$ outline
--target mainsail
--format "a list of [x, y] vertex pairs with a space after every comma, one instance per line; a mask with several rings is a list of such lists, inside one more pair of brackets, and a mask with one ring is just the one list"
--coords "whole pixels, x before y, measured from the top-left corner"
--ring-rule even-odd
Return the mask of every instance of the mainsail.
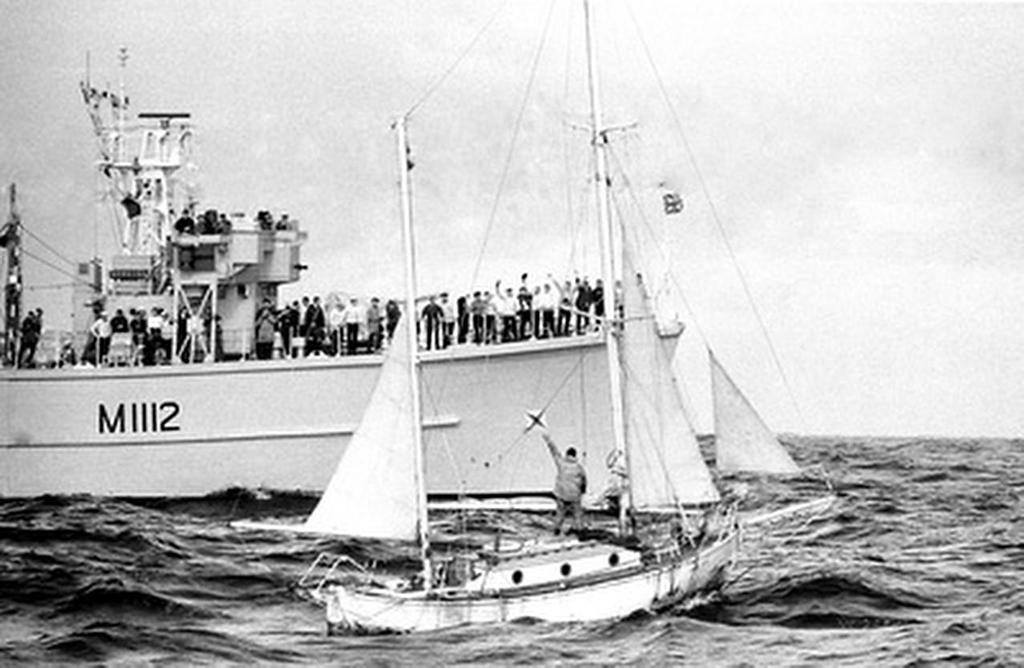
[[779, 474], [783, 475], [800, 473], [800, 469], [724, 369], [709, 349], [712, 383], [715, 431], [716, 464], [720, 473], [741, 472]]
[[623, 253], [623, 292], [624, 318], [621, 351], [624, 374], [623, 389], [632, 505], [636, 508], [667, 508], [685, 504], [711, 503], [720, 499], [712, 477], [701, 455], [697, 440], [689, 425], [672, 371], [671, 354], [675, 343], [670, 339], [661, 341], [647, 291], [635, 268], [628, 242]]
[[418, 538], [417, 523], [416, 459], [412, 434], [412, 395], [407, 365], [410, 352], [404, 329], [408, 318], [402, 317], [399, 322], [382, 365], [378, 382], [362, 419], [318, 504], [302, 527], [308, 531], [357, 537], [414, 541]]

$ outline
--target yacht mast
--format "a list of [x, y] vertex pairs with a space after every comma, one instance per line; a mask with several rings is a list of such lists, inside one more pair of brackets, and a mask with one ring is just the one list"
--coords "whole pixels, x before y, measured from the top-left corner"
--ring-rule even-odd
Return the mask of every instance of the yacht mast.
[[400, 178], [401, 209], [403, 228], [403, 245], [405, 264], [405, 292], [406, 310], [402, 317], [407, 318], [406, 327], [408, 350], [408, 371], [410, 379], [415, 468], [419, 541], [425, 590], [431, 590], [432, 571], [429, 553], [429, 535], [424, 456], [422, 438], [422, 412], [419, 381], [418, 358], [418, 342], [416, 328], [416, 307], [415, 303], [416, 285], [410, 173], [412, 166], [409, 156], [407, 133], [408, 115], [397, 118], [394, 124], [397, 138], [397, 154]]
[[[595, 189], [600, 229], [603, 289], [604, 321], [602, 325], [606, 346], [611, 395], [614, 444], [615, 450], [624, 454], [627, 472], [630, 459], [625, 436], [624, 407], [620, 361], [619, 342], [616, 332], [615, 288], [613, 227], [610, 212], [609, 192], [610, 178], [607, 166], [607, 130], [604, 126], [600, 103], [597, 56], [595, 42], [594, 14], [588, 0], [584, 0], [588, 75], [591, 121], [591, 138], [595, 161]], [[627, 492], [620, 511], [620, 531], [625, 529], [628, 510], [631, 505], [631, 495], [628, 490], [629, 478], [627, 478]]]

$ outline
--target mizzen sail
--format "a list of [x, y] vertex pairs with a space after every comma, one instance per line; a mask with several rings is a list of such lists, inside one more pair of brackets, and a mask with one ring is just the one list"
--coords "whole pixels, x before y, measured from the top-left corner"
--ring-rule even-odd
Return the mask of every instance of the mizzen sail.
[[716, 465], [720, 472], [741, 472], [779, 474], [798, 474], [800, 469], [721, 365], [709, 349], [712, 383], [715, 431]]
[[402, 317], [384, 359], [378, 381], [365, 413], [318, 504], [304, 524], [304, 528], [309, 531], [357, 537], [414, 541], [418, 538], [417, 527], [417, 500], [414, 444], [412, 436], [412, 394], [407, 366], [410, 352], [404, 329], [407, 325], [408, 317]]
[[636, 508], [667, 508], [679, 505], [716, 502], [720, 497], [701, 454], [697, 440], [687, 420], [672, 369], [671, 359], [674, 342], [659, 335], [649, 297], [626, 243], [623, 255], [623, 293], [624, 317], [621, 352], [623, 361], [625, 420], [632, 504]]

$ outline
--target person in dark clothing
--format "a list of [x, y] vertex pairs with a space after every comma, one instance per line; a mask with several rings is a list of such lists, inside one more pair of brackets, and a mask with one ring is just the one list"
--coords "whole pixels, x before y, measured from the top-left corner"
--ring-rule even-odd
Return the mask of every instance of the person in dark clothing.
[[110, 320], [110, 326], [113, 334], [122, 333], [128, 333], [130, 330], [130, 324], [122, 309], [117, 309], [114, 316]]
[[292, 339], [297, 333], [300, 318], [299, 305], [298, 301], [293, 301], [291, 304], [286, 306], [283, 313], [279, 316], [278, 321], [279, 330], [282, 337], [282, 345], [286, 356], [290, 357], [292, 353], [291, 345]]
[[137, 347], [144, 344], [147, 327], [146, 313], [142, 310], [130, 309], [131, 316], [129, 325], [132, 335], [133, 345]]
[[393, 299], [389, 299], [385, 305], [386, 330], [387, 340], [391, 341], [398, 323], [401, 316], [401, 312], [397, 302]]
[[425, 346], [427, 350], [441, 349], [441, 334], [443, 323], [443, 310], [436, 302], [435, 298], [432, 294], [422, 312], [422, 319], [425, 327], [426, 335]]
[[482, 343], [484, 338], [484, 331], [486, 304], [480, 291], [473, 292], [473, 299], [469, 307], [470, 313], [472, 320], [473, 342], [478, 345]]
[[577, 311], [576, 322], [576, 334], [585, 334], [589, 325], [589, 311], [591, 303], [591, 292], [589, 284], [585, 277], [581, 282], [577, 279], [575, 302], [575, 307]]
[[593, 306], [595, 318], [597, 319], [599, 325], [603, 325], [602, 319], [603, 319], [605, 313], [604, 302], [604, 291], [603, 284], [601, 279], [596, 279], [595, 284], [591, 292], [590, 301]]
[[470, 317], [468, 304], [466, 296], [461, 296], [457, 299], [456, 306], [457, 328], [457, 343], [462, 344], [467, 343], [470, 323]]
[[518, 335], [520, 340], [524, 340], [534, 334], [532, 323], [533, 316], [532, 311], [533, 294], [525, 284], [526, 274], [523, 274], [523, 284], [519, 289], [517, 297], [518, 305], [519, 327], [519, 331]]
[[23, 320], [21, 326], [21, 349], [19, 366], [24, 367], [32, 367], [34, 364], [34, 357], [41, 334], [41, 318], [37, 319], [36, 312], [30, 311]]

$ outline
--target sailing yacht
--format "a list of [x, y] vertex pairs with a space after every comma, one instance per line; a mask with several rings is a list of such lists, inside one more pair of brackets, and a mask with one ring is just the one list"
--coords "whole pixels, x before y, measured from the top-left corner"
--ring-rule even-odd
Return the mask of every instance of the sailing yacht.
[[[414, 328], [402, 317], [366, 411], [327, 488], [309, 517], [290, 531], [417, 544], [421, 566], [411, 578], [363, 568], [343, 573], [344, 556], [326, 561], [320, 555], [299, 583], [325, 608], [329, 632], [425, 632], [466, 624], [490, 624], [528, 617], [550, 622], [583, 622], [621, 618], [637, 611], [656, 611], [717, 592], [739, 553], [742, 532], [734, 501], [724, 500], [701, 453], [676, 385], [671, 363], [682, 327], [659, 327], [629, 233], [617, 234], [610, 216], [609, 182], [596, 77], [591, 8], [585, 3], [596, 198], [601, 229], [603, 274], [610, 287], [619, 268], [622, 290], [606, 290], [602, 333], [609, 375], [588, 385], [588, 391], [610, 393], [614, 439], [609, 445], [624, 467], [618, 534], [606, 533], [597, 538], [559, 538], [504, 551], [500, 545], [444, 556], [433, 549], [428, 520], [419, 359]], [[786, 475], [800, 471], [711, 354], [719, 446], [718, 464], [723, 471], [762, 471]], [[416, 288], [407, 116], [395, 122], [405, 257], [406, 304], [413, 304]], [[278, 525], [235, 523], [252, 528], [283, 528]], [[309, 577], [321, 565], [327, 569], [319, 579]]]

